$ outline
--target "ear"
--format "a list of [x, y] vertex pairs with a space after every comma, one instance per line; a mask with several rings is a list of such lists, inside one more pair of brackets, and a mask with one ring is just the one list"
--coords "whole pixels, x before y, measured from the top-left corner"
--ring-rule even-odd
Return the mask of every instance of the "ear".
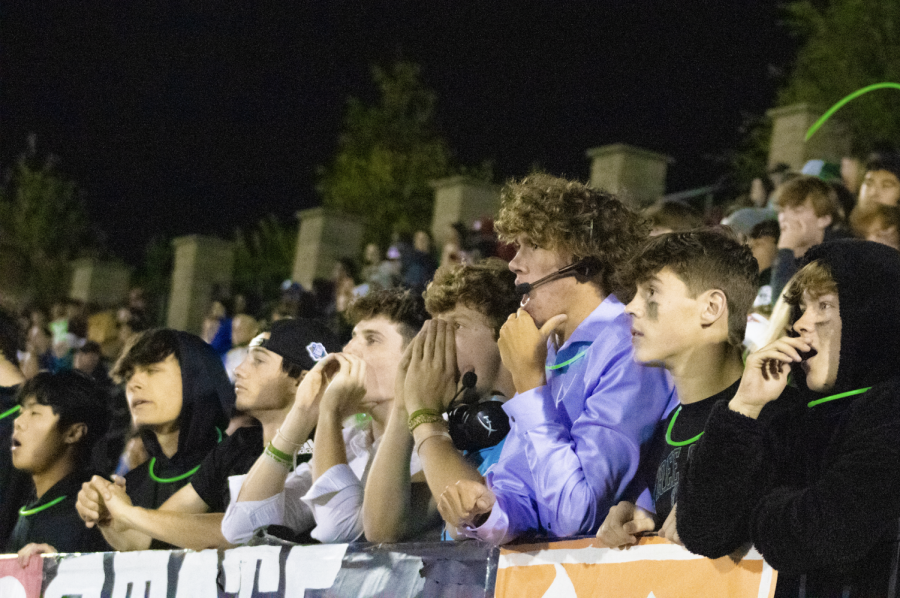
[[86, 434], [88, 429], [86, 423], [76, 423], [71, 425], [70, 425], [63, 435], [63, 441], [67, 444], [75, 444], [82, 440], [82, 439]]
[[817, 218], [817, 225], [823, 230], [829, 227], [833, 222], [833, 217], [830, 215], [825, 215]]
[[700, 317], [702, 326], [706, 328], [725, 318], [727, 324], [727, 299], [723, 291], [716, 289], [712, 289], [703, 293], [698, 299], [701, 309]]

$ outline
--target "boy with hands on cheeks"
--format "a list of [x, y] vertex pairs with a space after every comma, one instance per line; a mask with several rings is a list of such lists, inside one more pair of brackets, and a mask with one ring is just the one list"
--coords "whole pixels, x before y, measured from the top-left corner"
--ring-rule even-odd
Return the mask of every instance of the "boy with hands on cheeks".
[[677, 486], [703, 432], [707, 417], [716, 402], [734, 397], [742, 374], [741, 346], [748, 312], [754, 300], [758, 267], [750, 249], [724, 230], [700, 230], [662, 235], [651, 239], [631, 261], [629, 275], [637, 284], [636, 295], [624, 310], [632, 317], [632, 340], [635, 361], [663, 366], [673, 377], [680, 404], [658, 428], [649, 450], [642, 458], [641, 471], [650, 491], [650, 500], [638, 504], [632, 495], [611, 508], [597, 535], [608, 547], [622, 548], [635, 544], [640, 534], [653, 531], [675, 543], [680, 543], [676, 525]]
[[619, 268], [647, 237], [648, 224], [612, 196], [578, 183], [543, 175], [535, 175], [504, 187], [497, 227], [502, 240], [515, 242], [518, 251], [509, 265], [523, 294], [523, 309], [509, 317], [500, 333], [499, 347], [502, 359], [511, 376], [517, 394], [503, 405], [512, 426], [497, 464], [485, 474], [485, 483], [462, 479], [442, 491], [440, 503], [445, 520], [460, 535], [501, 544], [523, 535], [561, 537], [595, 532], [608, 510], [632, 485], [642, 450], [675, 394], [664, 370], [638, 365], [632, 358], [628, 319], [615, 293], [628, 293], [620, 281]]
[[[512, 274], [501, 260], [489, 259], [476, 264], [459, 265], [440, 269], [425, 293], [426, 307], [434, 319], [427, 323], [405, 353], [397, 374], [393, 412], [367, 484], [365, 508], [366, 537], [371, 541], [390, 542], [421, 536], [440, 524], [439, 514], [449, 513], [449, 506], [445, 503], [447, 487], [470, 481], [483, 488], [483, 475], [498, 459], [509, 427], [507, 418], [500, 406], [514, 391], [511, 377], [501, 361], [497, 343], [499, 330], [507, 315], [518, 303]], [[423, 472], [410, 478], [407, 466], [414, 451], [421, 462]]]
[[[320, 542], [346, 542], [358, 540], [363, 534], [363, 497], [369, 463], [383, 434], [393, 399], [393, 384], [404, 347], [415, 336], [426, 317], [421, 300], [404, 291], [390, 290], [371, 293], [355, 301], [349, 311], [356, 321], [352, 338], [341, 353], [332, 354], [316, 364], [298, 388], [294, 405], [273, 442], [274, 456], [285, 453], [288, 458], [280, 461], [265, 453], [252, 468], [243, 484], [236, 502], [229, 506], [222, 524], [223, 535], [232, 542], [245, 542], [257, 528], [268, 525], [282, 525], [299, 534], [304, 518], [297, 515], [305, 510], [311, 510], [316, 526], [309, 535]], [[315, 438], [312, 461], [290, 472], [290, 452], [299, 449], [314, 430]], [[359, 412], [371, 414], [371, 424], [363, 428], [343, 425], [347, 417]], [[418, 469], [418, 463], [407, 463], [407, 467]]]

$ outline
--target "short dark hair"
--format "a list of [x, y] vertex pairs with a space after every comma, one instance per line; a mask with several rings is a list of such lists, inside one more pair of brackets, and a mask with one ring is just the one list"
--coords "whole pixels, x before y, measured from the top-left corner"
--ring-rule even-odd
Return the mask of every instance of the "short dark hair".
[[0, 353], [6, 360], [15, 365], [18, 364], [17, 354], [21, 332], [17, 320], [13, 315], [0, 308]]
[[452, 310], [459, 304], [466, 306], [483, 314], [488, 319], [496, 337], [510, 314], [515, 313], [522, 297], [515, 292], [515, 274], [511, 272], [506, 262], [497, 258], [489, 258], [475, 264], [464, 264], [441, 267], [424, 293], [426, 309], [433, 316]]
[[92, 354], [101, 355], [102, 353], [100, 344], [95, 341], [91, 341], [89, 340], [76, 350], [77, 353], [88, 354]]
[[178, 332], [171, 329], [151, 329], [135, 335], [128, 343], [111, 371], [111, 375], [116, 382], [127, 382], [133, 374], [136, 367], [149, 365], [161, 362], [173, 354], [180, 364]]
[[719, 289], [725, 294], [729, 311], [728, 328], [728, 343], [736, 347], [742, 344], [746, 328], [747, 316], [758, 291], [758, 265], [749, 247], [741, 243], [729, 229], [719, 228], [709, 228], [686, 232], [668, 233], [649, 239], [642, 249], [629, 263], [628, 271], [630, 280], [635, 284], [646, 281], [666, 267], [670, 268], [676, 276], [685, 283], [689, 292], [696, 296], [710, 289]]
[[780, 237], [780, 226], [777, 220], [772, 219], [768, 219], [754, 225], [748, 236], [751, 239], [759, 239], [765, 237], [773, 237], [777, 242]]
[[382, 316], [398, 325], [399, 330], [406, 343], [412, 340], [421, 329], [424, 323], [429, 317], [424, 305], [424, 301], [421, 296], [409, 290], [387, 289], [371, 292], [353, 301], [348, 308], [349, 318], [354, 324], [367, 319]]
[[17, 394], [17, 400], [20, 405], [33, 396], [37, 403], [51, 407], [54, 413], [59, 416], [58, 429], [62, 431], [74, 424], [84, 423], [88, 431], [79, 443], [79, 456], [86, 458], [95, 445], [106, 433], [109, 426], [110, 416], [108, 405], [108, 396], [101, 386], [88, 376], [76, 370], [66, 370], [54, 373], [40, 372], [21, 386]]

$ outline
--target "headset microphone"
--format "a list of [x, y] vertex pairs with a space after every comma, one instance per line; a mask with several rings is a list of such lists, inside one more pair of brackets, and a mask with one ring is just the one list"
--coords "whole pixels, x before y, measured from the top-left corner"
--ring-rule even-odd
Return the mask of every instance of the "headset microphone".
[[578, 261], [563, 268], [532, 283], [521, 283], [515, 286], [515, 291], [517, 295], [524, 295], [528, 294], [536, 288], [546, 283], [569, 276], [578, 274], [577, 269], [585, 266], [586, 273], [589, 268], [587, 261], [583, 259]]

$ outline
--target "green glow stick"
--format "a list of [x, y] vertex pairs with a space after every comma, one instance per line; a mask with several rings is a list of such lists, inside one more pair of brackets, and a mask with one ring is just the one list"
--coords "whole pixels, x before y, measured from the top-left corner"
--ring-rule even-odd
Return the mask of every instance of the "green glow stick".
[[834, 105], [817, 121], [810, 127], [805, 136], [805, 141], [808, 141], [815, 132], [838, 110], [846, 104], [856, 98], [864, 94], [877, 89], [891, 88], [900, 90], [900, 84], [896, 83], [886, 82], [871, 85], [856, 91], [848, 95]]

